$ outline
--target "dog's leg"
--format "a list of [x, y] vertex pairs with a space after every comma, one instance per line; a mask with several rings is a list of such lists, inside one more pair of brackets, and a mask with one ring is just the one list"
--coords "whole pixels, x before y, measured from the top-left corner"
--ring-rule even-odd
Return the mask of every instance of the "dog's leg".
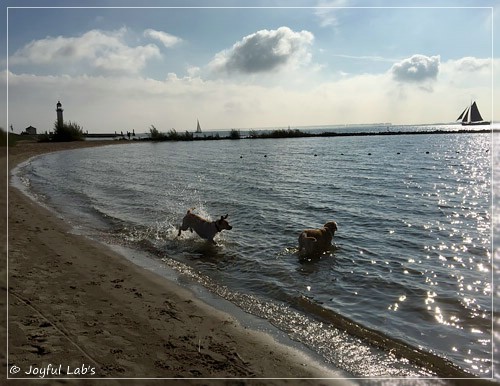
[[[178, 236], [178, 237], [181, 236], [181, 232], [184, 231], [188, 230], [189, 227], [186, 225], [184, 221], [183, 221], [182, 225], [179, 227]], [[192, 233], [192, 228], [191, 231]]]
[[305, 236], [306, 237], [302, 237], [302, 241], [304, 249], [306, 254], [314, 253], [314, 252], [317, 248], [317, 239], [313, 237], [309, 237]]
[[311, 245], [312, 245], [317, 242], [316, 238], [308, 236], [306, 232], [304, 232], [300, 234], [299, 239], [299, 252], [301, 252], [304, 248], [307, 252], [310, 249]]

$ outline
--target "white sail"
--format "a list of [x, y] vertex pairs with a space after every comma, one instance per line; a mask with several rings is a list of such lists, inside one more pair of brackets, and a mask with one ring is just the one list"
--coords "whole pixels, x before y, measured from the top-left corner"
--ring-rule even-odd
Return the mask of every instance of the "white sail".
[[202, 132], [201, 127], [198, 119], [197, 121], [197, 126], [196, 133], [200, 133]]

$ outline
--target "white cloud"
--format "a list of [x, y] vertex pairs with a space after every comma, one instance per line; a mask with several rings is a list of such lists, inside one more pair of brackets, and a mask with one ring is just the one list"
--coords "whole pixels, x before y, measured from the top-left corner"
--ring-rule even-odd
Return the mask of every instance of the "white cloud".
[[369, 56], [371, 55], [358, 56], [342, 54], [335, 54], [331, 56], [349, 59], [353, 59], [370, 61], [379, 62], [393, 62], [394, 60], [392, 59], [379, 56]]
[[173, 47], [173, 46], [182, 42], [182, 39], [173, 35], [167, 33], [162, 31], [158, 31], [153, 29], [146, 29], [144, 32], [144, 36], [147, 37], [160, 41], [164, 46], [168, 48]]
[[[449, 91], [447, 96], [443, 94], [447, 105], [461, 106], [462, 110], [469, 104], [471, 99], [476, 100], [481, 110], [481, 113], [486, 120], [495, 119], [498, 121], [498, 117], [493, 117], [491, 107], [492, 101], [498, 106], [498, 101], [493, 101], [493, 99], [492, 91], [500, 89], [500, 59], [493, 59], [471, 58], [469, 57], [456, 60], [451, 60], [441, 63], [440, 70], [439, 81], [435, 86]], [[462, 111], [456, 111], [457, 116]]]
[[338, 12], [339, 8], [346, 7], [349, 1], [345, 0], [332, 0], [328, 1], [322, 0], [318, 4], [315, 10], [315, 14], [319, 21], [320, 26], [325, 27], [329, 26], [336, 27], [339, 25], [338, 16]]
[[208, 66], [213, 70], [218, 71], [224, 70], [230, 73], [237, 72], [250, 74], [274, 71], [287, 66], [296, 66], [310, 61], [311, 56], [308, 50], [314, 39], [313, 33], [307, 31], [295, 32], [287, 27], [281, 27], [276, 30], [261, 30], [245, 37], [240, 41], [236, 43], [229, 49], [218, 53]]
[[190, 77], [194, 77], [199, 75], [201, 70], [200, 67], [189, 65], [191, 66], [188, 66], [186, 71], [187, 73]]
[[391, 69], [391, 73], [395, 79], [401, 82], [423, 82], [430, 80], [436, 79], [439, 72], [440, 58], [439, 56], [433, 56], [429, 57], [424, 55], [418, 55], [418, 54], [394, 64]]
[[41, 65], [56, 73], [71, 73], [72, 71], [98, 73], [122, 73], [134, 74], [143, 69], [147, 61], [161, 55], [156, 45], [150, 44], [143, 46], [130, 47], [125, 42], [126, 28], [114, 31], [91, 30], [78, 37], [49, 37], [31, 42], [14, 53], [9, 62], [9, 66], [24, 65]]
[[465, 57], [455, 61], [450, 61], [450, 64], [452, 64], [454, 69], [460, 72], [474, 72], [487, 70], [485, 71], [491, 71], [492, 59], [483, 59], [472, 57]]

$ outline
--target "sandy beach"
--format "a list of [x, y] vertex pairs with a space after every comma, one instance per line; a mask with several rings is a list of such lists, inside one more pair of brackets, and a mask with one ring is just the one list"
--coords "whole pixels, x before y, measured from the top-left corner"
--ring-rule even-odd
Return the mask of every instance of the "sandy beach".
[[[2, 313], [2, 326], [8, 325], [7, 353], [2, 353], [2, 371], [9, 370], [8, 378], [38, 378], [36, 384], [67, 383], [59, 378], [76, 377], [86, 378], [70, 384], [99, 384], [102, 380], [90, 382], [89, 378], [106, 378], [105, 384], [122, 384], [121, 378], [179, 378], [178, 382], [187, 383], [181, 378], [190, 378], [190, 384], [237, 384], [236, 377], [250, 384], [330, 384], [347, 383], [343, 380], [322, 380], [318, 378], [336, 376], [297, 351], [276, 342], [267, 335], [242, 327], [236, 319], [196, 299], [190, 291], [135, 265], [106, 246], [70, 232], [70, 226], [9, 184], [8, 189], [8, 235], [2, 230], [2, 245], [8, 244], [8, 269], [2, 265], [2, 307], [8, 298], [8, 314]], [[107, 145], [128, 146], [107, 141], [96, 141], [65, 143], [38, 143], [21, 141], [9, 149], [8, 162], [5, 147], [0, 158], [3, 181], [15, 166], [33, 156], [49, 152], [82, 147]], [[7, 188], [1, 192], [3, 219], [7, 219]], [[126, 384], [144, 384], [144, 380], [135, 380]], [[316, 378], [299, 380], [281, 378]], [[269, 380], [250, 378], [280, 378]]]

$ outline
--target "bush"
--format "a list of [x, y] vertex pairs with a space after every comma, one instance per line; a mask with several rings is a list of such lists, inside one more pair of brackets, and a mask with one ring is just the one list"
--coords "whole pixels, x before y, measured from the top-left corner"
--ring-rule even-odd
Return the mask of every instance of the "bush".
[[230, 132], [229, 138], [232, 139], [240, 139], [241, 137], [240, 131], [235, 129], [232, 129]]
[[175, 129], [170, 129], [167, 135], [167, 139], [170, 140], [177, 141], [181, 138], [180, 135]]
[[8, 133], [1, 127], [0, 128], [0, 146], [7, 146], [8, 137]]
[[166, 140], [167, 138], [165, 135], [165, 134], [159, 132], [157, 128], [153, 125], [151, 125], [150, 130], [150, 136], [151, 140], [155, 141], [159, 141]]
[[286, 130], [282, 129], [278, 129], [270, 132], [262, 133], [258, 133], [253, 130], [250, 133], [250, 138], [290, 138], [307, 137], [311, 136], [311, 134], [303, 132], [297, 129], [288, 129]]
[[171, 129], [167, 134], [161, 133], [157, 130], [155, 126], [151, 125], [150, 132], [150, 136], [151, 140], [156, 141], [189, 141], [193, 140], [193, 133], [187, 131], [183, 134], [178, 133], [175, 129]]
[[193, 140], [193, 134], [188, 131], [185, 132], [185, 134], [179, 134], [175, 129], [171, 129], [168, 133], [167, 136], [167, 140], [178, 141], [188, 141]]
[[52, 137], [52, 141], [63, 142], [76, 141], [80, 141], [84, 139], [83, 134], [83, 128], [76, 123], [69, 121], [68, 123], [64, 123], [59, 126], [57, 120], [54, 125], [54, 133]]
[[190, 132], [186, 130], [184, 135], [183, 138], [185, 140], [193, 140], [194, 138], [194, 137], [193, 133]]

